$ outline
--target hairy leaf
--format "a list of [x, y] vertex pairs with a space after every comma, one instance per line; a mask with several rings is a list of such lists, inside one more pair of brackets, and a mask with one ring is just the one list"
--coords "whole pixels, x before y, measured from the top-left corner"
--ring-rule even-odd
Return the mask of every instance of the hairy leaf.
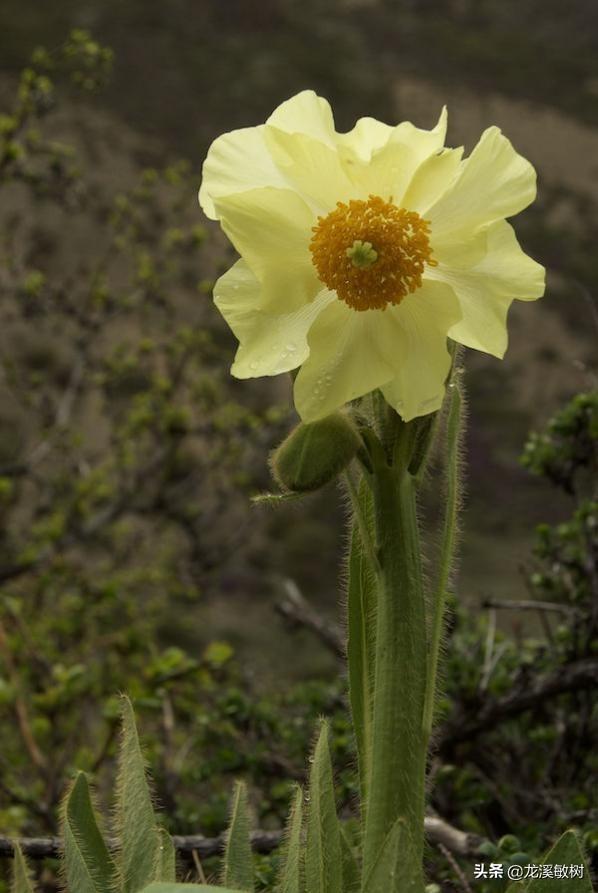
[[29, 868], [19, 845], [16, 841], [14, 844], [14, 856], [10, 889], [10, 893], [34, 893], [34, 887]]
[[123, 729], [119, 760], [117, 784], [116, 831], [120, 841], [118, 864], [123, 893], [136, 893], [155, 879], [156, 850], [159, 846], [155, 818], [145, 771], [145, 766], [138, 739], [133, 709], [128, 698], [123, 698]]
[[521, 882], [512, 883], [506, 893], [559, 893], [566, 889], [567, 893], [594, 893], [587, 864], [577, 836], [574, 831], [570, 830], [564, 833], [542, 860], [541, 865], [551, 866], [554, 873], [554, 866], [583, 866], [583, 877], [555, 877], [537, 878]]
[[65, 802], [63, 815], [64, 869], [68, 890], [80, 893], [104, 893], [117, 889], [117, 876], [116, 867], [99, 829], [90, 796], [88, 784], [84, 773], [79, 772]]
[[303, 818], [303, 791], [298, 786], [289, 815], [283, 865], [279, 887], [280, 893], [302, 893], [303, 889], [302, 880], [302, 842], [301, 838]]
[[176, 881], [176, 853], [172, 839], [168, 833], [164, 828], [157, 829], [158, 837], [158, 842], [155, 853], [154, 877], [155, 881], [172, 882]]
[[391, 893], [391, 891], [400, 891], [400, 893], [415, 893], [419, 891], [418, 882], [412, 877], [404, 876], [402, 872], [402, 865], [407, 866], [409, 861], [405, 855], [410, 845], [406, 823], [403, 819], [399, 817], [394, 824], [387, 836], [377, 858], [364, 882], [363, 893]]
[[309, 806], [307, 826], [307, 839], [305, 865], [306, 887], [309, 893], [342, 893], [342, 857], [339, 825], [336, 812], [332, 770], [328, 742], [328, 724], [323, 722], [314, 755], [309, 784]]
[[229, 886], [233, 885], [242, 891], [253, 891], [253, 863], [250, 839], [250, 825], [248, 813], [246, 788], [243, 783], [237, 782], [233, 797], [230, 820], [228, 830], [224, 861], [224, 883]]
[[[348, 609], [348, 646], [349, 687], [352, 716], [357, 745], [362, 811], [367, 803], [367, 780], [370, 776], [373, 690], [375, 665], [375, 644], [376, 584], [375, 575], [363, 543], [364, 534], [374, 538], [372, 497], [366, 482], [362, 481], [357, 497], [359, 501], [362, 524], [366, 525], [367, 531], [360, 531], [358, 520], [354, 519], [349, 559]], [[362, 820], [366, 819], [363, 811]]]

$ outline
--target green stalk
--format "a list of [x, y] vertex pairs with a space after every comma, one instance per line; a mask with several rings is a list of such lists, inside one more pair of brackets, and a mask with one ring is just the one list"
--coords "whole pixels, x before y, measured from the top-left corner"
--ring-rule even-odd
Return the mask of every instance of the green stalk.
[[431, 634], [428, 678], [423, 719], [423, 728], [426, 744], [429, 740], [433, 724], [439, 662], [446, 604], [446, 593], [453, 561], [458, 526], [457, 522], [460, 498], [459, 449], [461, 426], [461, 396], [457, 381], [454, 381], [449, 389], [450, 397], [447, 424], [447, 464], [446, 468], [447, 488], [445, 513], [440, 553], [440, 562], [437, 583], [432, 603]]
[[411, 425], [401, 425], [394, 451], [394, 463], [390, 465], [382, 446], [369, 438], [373, 464], [372, 481], [378, 562], [381, 568], [378, 578], [375, 670], [370, 771], [364, 842], [364, 878], [370, 874], [397, 819], [404, 819], [411, 845], [400, 855], [404, 871], [401, 891], [388, 887], [389, 893], [421, 893], [424, 884], [422, 876], [426, 750], [422, 719], [426, 686], [426, 624], [415, 494], [415, 482], [408, 469], [414, 430]]

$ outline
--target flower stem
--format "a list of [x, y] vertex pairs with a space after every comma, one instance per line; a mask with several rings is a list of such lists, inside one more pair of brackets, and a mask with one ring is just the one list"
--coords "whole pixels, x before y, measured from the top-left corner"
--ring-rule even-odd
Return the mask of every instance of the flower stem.
[[369, 875], [396, 820], [403, 817], [409, 832], [409, 847], [401, 856], [409, 883], [408, 890], [418, 893], [423, 889], [422, 871], [426, 749], [422, 720], [426, 685], [426, 633], [425, 610], [415, 498], [415, 482], [408, 470], [410, 446], [413, 442], [413, 428], [403, 424], [399, 430], [392, 465], [380, 444], [372, 454], [373, 470], [372, 485], [378, 562], [381, 568], [377, 589], [376, 644], [370, 771], [364, 842], [364, 876]]

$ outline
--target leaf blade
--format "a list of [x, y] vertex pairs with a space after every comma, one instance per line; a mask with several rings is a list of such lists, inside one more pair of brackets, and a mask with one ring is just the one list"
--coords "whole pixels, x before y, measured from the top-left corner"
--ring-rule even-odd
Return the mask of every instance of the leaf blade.
[[315, 750], [310, 776], [309, 792], [310, 802], [307, 825], [307, 838], [305, 862], [306, 887], [309, 893], [342, 893], [342, 856], [339, 825], [337, 820], [332, 770], [328, 741], [328, 724], [323, 721]]
[[250, 825], [248, 811], [246, 786], [241, 782], [237, 782], [234, 791], [229, 825], [227, 834], [224, 863], [223, 883], [228, 886], [234, 886], [241, 890], [253, 893], [254, 888], [253, 879], [253, 862], [250, 838]]
[[15, 841], [13, 845], [14, 847], [14, 855], [11, 878], [10, 893], [34, 893], [34, 888], [29, 867], [24, 856], [19, 843]]
[[80, 891], [80, 893], [104, 893], [117, 887], [117, 873], [114, 861], [108, 850], [98, 826], [85, 773], [79, 772], [65, 800], [63, 818], [64, 858], [63, 863], [68, 889]]
[[116, 830], [120, 843], [117, 860], [123, 893], [136, 893], [155, 879], [154, 872], [158, 844], [157, 827], [146, 774], [145, 763], [139, 742], [133, 709], [128, 698], [122, 697], [122, 734], [117, 781]]
[[559, 839], [543, 858], [540, 865], [562, 866], [583, 865], [583, 876], [579, 878], [565, 878], [559, 877], [533, 878], [526, 884], [519, 882], [510, 885], [507, 893], [560, 893], [563, 888], [563, 881], [566, 880], [567, 893], [594, 893], [587, 864], [577, 834], [572, 830], [567, 830]]
[[287, 836], [279, 887], [280, 893], [302, 893], [302, 865], [301, 836], [303, 821], [303, 793], [300, 787], [297, 788], [291, 808], [287, 825]]

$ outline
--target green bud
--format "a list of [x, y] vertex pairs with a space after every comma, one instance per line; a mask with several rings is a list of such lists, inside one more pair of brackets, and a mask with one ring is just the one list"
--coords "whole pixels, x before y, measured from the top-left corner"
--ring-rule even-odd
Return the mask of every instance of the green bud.
[[338, 412], [312, 423], [300, 423], [289, 435], [271, 456], [271, 464], [273, 475], [282, 490], [297, 492], [309, 492], [317, 490], [336, 477], [348, 465], [362, 445], [361, 439], [352, 421], [344, 414]]

